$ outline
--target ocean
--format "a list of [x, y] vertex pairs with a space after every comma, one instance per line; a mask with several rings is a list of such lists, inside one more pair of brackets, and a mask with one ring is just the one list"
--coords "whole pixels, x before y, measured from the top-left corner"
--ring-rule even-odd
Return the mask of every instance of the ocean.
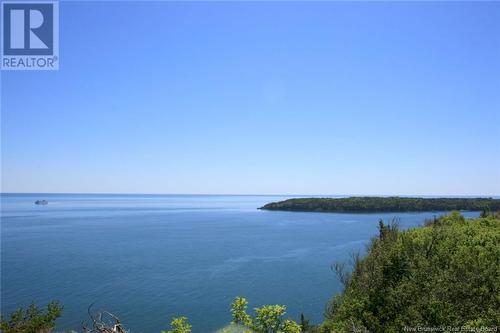
[[[335, 261], [348, 261], [352, 253], [364, 252], [371, 238], [377, 235], [378, 220], [382, 218], [387, 222], [397, 217], [402, 228], [417, 227], [440, 212], [354, 214], [263, 211], [256, 209], [268, 202], [286, 200], [287, 196], [175, 195], [98, 195], [76, 194], [1, 194], [1, 309], [3, 316], [32, 302], [42, 305], [57, 299], [64, 305], [63, 316], [58, 320], [56, 330], [81, 330], [81, 321], [89, 322], [87, 311], [92, 303], [91, 311], [106, 310], [118, 316], [131, 332], [159, 332], [167, 327], [172, 316], [188, 316], [194, 332], [213, 332], [231, 322], [230, 304], [236, 295], [248, 298], [250, 311], [264, 304], [283, 304], [287, 306], [286, 316], [298, 320], [301, 313], [314, 322], [321, 322], [326, 302], [343, 288], [330, 268]], [[33, 204], [38, 199], [48, 199], [48, 205], [40, 206]], [[478, 212], [466, 212], [466, 217], [478, 216]]]

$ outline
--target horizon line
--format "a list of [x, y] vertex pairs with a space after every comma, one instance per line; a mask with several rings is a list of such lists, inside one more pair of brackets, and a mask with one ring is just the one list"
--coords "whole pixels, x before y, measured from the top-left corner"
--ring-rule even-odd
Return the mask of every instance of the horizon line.
[[284, 196], [303, 197], [312, 196], [316, 197], [320, 196], [329, 197], [375, 197], [379, 196], [384, 197], [475, 197], [479, 198], [492, 197], [500, 197], [500, 194], [330, 194], [321, 193], [319, 194], [277, 194], [273, 193], [269, 194], [241, 193], [165, 193], [125, 192], [121, 193], [115, 192], [0, 192], [0, 195], [19, 194], [50, 195], [127, 195], [131, 196], [138, 195], [165, 196]]

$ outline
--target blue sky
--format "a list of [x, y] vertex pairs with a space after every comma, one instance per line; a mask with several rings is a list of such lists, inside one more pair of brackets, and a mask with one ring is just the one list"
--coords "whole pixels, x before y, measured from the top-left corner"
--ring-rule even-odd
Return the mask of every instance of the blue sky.
[[488, 2], [174, 2], [65, 2], [60, 3], [60, 71], [1, 72], [2, 192], [14, 192], [312, 194], [500, 195], [500, 3]]

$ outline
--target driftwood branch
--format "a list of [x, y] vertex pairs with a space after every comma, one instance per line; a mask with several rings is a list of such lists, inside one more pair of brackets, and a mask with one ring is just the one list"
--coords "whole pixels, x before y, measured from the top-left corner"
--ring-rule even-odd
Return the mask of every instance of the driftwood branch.
[[128, 333], [128, 332], [120, 321], [118, 317], [111, 313], [107, 311], [99, 311], [92, 314], [91, 310], [93, 303], [88, 307], [88, 314], [91, 320], [91, 327], [89, 327], [86, 322], [82, 322], [82, 328], [84, 333]]

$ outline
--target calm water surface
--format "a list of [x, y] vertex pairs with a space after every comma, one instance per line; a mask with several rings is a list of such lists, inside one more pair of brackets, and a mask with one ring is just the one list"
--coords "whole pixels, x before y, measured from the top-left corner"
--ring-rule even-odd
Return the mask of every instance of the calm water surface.
[[[3, 194], [1, 216], [1, 298], [2, 314], [35, 301], [41, 305], [57, 298], [64, 304], [64, 315], [58, 321], [58, 329], [80, 329], [80, 322], [87, 319], [87, 307], [95, 301], [95, 307], [108, 310], [118, 315], [132, 332], [158, 332], [166, 328], [172, 316], [185, 315], [189, 317], [195, 332], [212, 332], [230, 321], [229, 305], [235, 296], [244, 295], [250, 300], [250, 309], [267, 303], [287, 304], [289, 316], [298, 318], [302, 312], [315, 322], [321, 321], [324, 306], [330, 297], [341, 289], [330, 267], [333, 262], [346, 259], [353, 251], [363, 251], [370, 238], [377, 234], [378, 218], [389, 220], [397, 216], [403, 228], [421, 225], [424, 219], [440, 213], [354, 214], [279, 212], [262, 211], [255, 209], [266, 203], [287, 198], [283, 196], [189, 196], [101, 195], [20, 195]], [[33, 204], [36, 199], [48, 199], [48, 206], [37, 206]], [[467, 217], [478, 213], [466, 213]]]

